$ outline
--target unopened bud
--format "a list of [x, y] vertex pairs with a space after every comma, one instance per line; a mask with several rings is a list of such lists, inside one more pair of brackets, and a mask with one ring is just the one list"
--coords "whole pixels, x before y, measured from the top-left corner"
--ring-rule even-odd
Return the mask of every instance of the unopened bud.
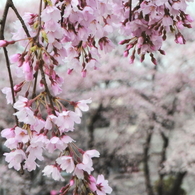
[[126, 39], [119, 42], [120, 45], [121, 43], [121, 45], [129, 43], [129, 41], [132, 39]]
[[0, 40], [0, 47], [5, 47], [9, 44], [8, 41], [4, 40]]
[[157, 50], [163, 55], [165, 55], [165, 51], [161, 49]]
[[5, 47], [10, 44], [14, 44], [15, 42], [16, 41], [12, 41], [0, 40], [0, 47]]
[[68, 76], [69, 75], [72, 73], [73, 69], [68, 69], [67, 72]]

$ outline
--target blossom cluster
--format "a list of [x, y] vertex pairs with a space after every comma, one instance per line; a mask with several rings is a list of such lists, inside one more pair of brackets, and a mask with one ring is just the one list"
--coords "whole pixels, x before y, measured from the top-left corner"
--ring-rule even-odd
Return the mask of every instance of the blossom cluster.
[[[106, 36], [113, 32], [112, 6], [110, 0], [102, 1], [97, 1], [93, 0], [87, 1], [75, 0], [69, 1], [47, 0], [45, 9], [43, 9], [40, 18], [38, 14], [26, 13], [23, 17], [31, 37], [36, 37], [41, 45], [45, 47], [48, 53], [46, 56], [47, 58], [49, 54], [55, 60], [54, 65], [60, 65], [65, 64], [69, 69], [69, 74], [74, 69], [80, 67], [81, 63], [81, 71], [83, 76], [85, 76], [87, 68], [96, 69], [99, 65], [98, 59], [100, 58], [99, 50], [110, 51], [114, 45]], [[14, 24], [15, 31], [13, 35], [13, 40], [25, 39], [27, 36], [24, 32], [23, 28], [19, 21]], [[40, 36], [37, 37], [37, 31], [40, 31]], [[27, 42], [23, 41], [24, 46], [26, 46]]]
[[173, 33], [175, 37], [175, 42], [181, 44], [185, 44], [185, 39], [181, 32], [184, 27], [191, 28], [191, 24], [190, 24], [193, 20], [190, 15], [186, 13], [187, 4], [188, 0], [182, 0], [178, 1], [170, 0], [145, 0], [141, 1], [138, 1], [137, 5], [129, 12], [130, 6], [127, 1], [123, 3], [124, 9], [119, 9], [118, 4], [115, 5], [116, 11], [120, 12], [122, 17], [121, 30], [124, 35], [131, 37], [124, 40], [119, 43], [126, 45], [126, 49], [124, 52], [124, 56], [127, 57], [131, 49], [133, 50], [130, 56], [130, 63], [134, 62], [136, 52], [140, 57], [141, 63], [145, 58], [145, 54], [148, 53], [150, 54], [151, 60], [156, 66], [157, 63], [153, 53], [157, 51], [164, 55], [165, 51], [161, 48], [163, 43], [166, 39], [168, 33]]
[[[74, 194], [86, 194], [88, 193], [101, 195], [110, 194], [112, 190], [105, 179], [103, 175], [98, 175], [97, 181], [91, 174], [94, 169], [92, 158], [100, 156], [99, 152], [94, 149], [85, 151], [78, 147], [69, 134], [75, 129], [75, 124], [81, 124], [82, 111], [88, 111], [91, 99], [76, 101], [67, 100], [58, 96], [62, 91], [63, 77], [59, 75], [57, 71], [59, 67], [67, 63], [71, 66], [69, 70], [71, 71], [81, 63], [82, 65], [81, 72], [85, 77], [87, 67], [91, 67], [96, 68], [97, 64], [98, 50], [108, 50], [113, 46], [106, 36], [113, 30], [109, 24], [108, 15], [111, 10], [105, 4], [109, 2], [91, 1], [64, 1], [46, 0], [44, 6], [40, 3], [40, 14], [29, 13], [25, 13], [23, 17], [23, 25], [19, 19], [14, 25], [13, 41], [0, 40], [0, 47], [5, 47], [17, 43], [23, 48], [22, 52], [16, 53], [9, 57], [11, 65], [11, 71], [16, 78], [13, 84], [13, 88], [5, 87], [1, 90], [6, 96], [7, 104], [12, 104], [15, 111], [16, 123], [14, 127], [3, 129], [0, 135], [6, 139], [5, 146], [11, 150], [4, 154], [9, 168], [13, 168], [18, 171], [32, 171], [40, 166], [40, 161], [44, 161], [44, 152], [59, 154], [52, 165], [46, 165], [42, 174], [57, 180], [65, 181], [62, 172], [70, 173], [70, 183], [61, 189], [60, 194], [66, 194], [72, 186], [75, 186]], [[78, 185], [84, 186], [80, 189]]]

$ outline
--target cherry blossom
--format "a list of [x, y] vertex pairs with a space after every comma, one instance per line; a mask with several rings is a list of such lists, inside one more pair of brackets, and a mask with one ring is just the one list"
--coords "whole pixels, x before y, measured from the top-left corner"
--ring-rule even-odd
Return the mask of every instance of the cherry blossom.
[[104, 179], [104, 176], [102, 175], [98, 175], [96, 185], [97, 187], [96, 191], [98, 195], [106, 195], [106, 193], [110, 194], [112, 192], [112, 188], [108, 185], [108, 181]]
[[75, 167], [74, 161], [73, 160], [71, 156], [64, 156], [57, 158], [56, 161], [60, 166], [60, 167], [62, 170], [66, 170], [67, 173], [72, 173], [74, 171]]
[[87, 150], [89, 151], [85, 151], [83, 155], [83, 162], [82, 160], [83, 164], [85, 164], [88, 165], [86, 164], [92, 165], [92, 159], [91, 158], [95, 157], [99, 157], [100, 155], [100, 153], [96, 150]]
[[89, 110], [89, 106], [87, 104], [91, 103], [93, 101], [90, 99], [86, 99], [88, 100], [81, 100], [75, 103], [71, 103], [75, 106], [75, 112], [81, 117], [82, 116], [82, 112], [80, 111], [88, 111]]
[[55, 121], [55, 124], [58, 125], [59, 128], [61, 132], [73, 131], [74, 127], [74, 123], [75, 123], [79, 124], [81, 121], [80, 117], [74, 112], [72, 111], [62, 111], [64, 112], [60, 113], [59, 114]]
[[61, 175], [59, 170], [56, 166], [52, 165], [48, 165], [42, 170], [44, 171], [42, 171], [44, 176], [46, 176], [50, 177], [50, 176], [55, 180], [60, 181], [58, 180], [64, 181], [65, 180]]
[[21, 169], [21, 165], [22, 161], [26, 159], [26, 156], [23, 150], [19, 149], [15, 149], [17, 150], [12, 151], [9, 153], [5, 153], [4, 155], [6, 156], [5, 159], [9, 164], [8, 167], [11, 168], [12, 168], [12, 167], [18, 171]]
[[6, 96], [7, 104], [13, 104], [13, 100], [12, 95], [11, 88], [7, 87], [4, 87], [2, 90], [2, 91]]

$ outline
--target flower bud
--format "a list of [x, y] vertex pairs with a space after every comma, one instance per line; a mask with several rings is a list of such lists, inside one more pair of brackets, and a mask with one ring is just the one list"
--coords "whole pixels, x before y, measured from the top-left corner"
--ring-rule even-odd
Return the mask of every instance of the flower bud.
[[5, 47], [9, 44], [8, 41], [4, 40], [0, 40], [0, 47]]

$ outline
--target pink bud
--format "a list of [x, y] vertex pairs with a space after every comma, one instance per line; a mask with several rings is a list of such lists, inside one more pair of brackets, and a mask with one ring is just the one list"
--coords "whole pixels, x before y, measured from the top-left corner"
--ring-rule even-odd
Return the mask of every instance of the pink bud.
[[16, 53], [17, 54], [13, 54], [11, 57], [10, 55], [10, 59], [9, 57], [11, 63], [15, 63], [21, 60], [22, 56], [20, 53]]
[[130, 58], [129, 62], [131, 63], [129, 64], [133, 64], [135, 57], [133, 54]]
[[10, 43], [8, 41], [4, 40], [0, 40], [0, 47], [5, 47]]
[[177, 33], [179, 34], [176, 34], [175, 42], [181, 44], [185, 44], [186, 41], [185, 40], [181, 33]]
[[123, 56], [126, 57], [127, 57], [129, 53], [126, 49], [126, 51], [124, 51]]
[[24, 83], [25, 82], [21, 82], [20, 84], [14, 86], [14, 92], [16, 92], [16, 93], [20, 91], [21, 91], [22, 87]]
[[163, 55], [165, 55], [165, 51], [161, 49], [157, 50]]
[[194, 21], [192, 17], [188, 14], [185, 15], [186, 20], [190, 21], [188, 22], [193, 22]]
[[121, 45], [129, 43], [130, 39], [125, 39], [127, 40], [123, 40], [118, 43], [121, 44]]
[[67, 72], [68, 76], [69, 75], [72, 73], [73, 69], [68, 69]]
[[74, 180], [72, 178], [69, 183], [70, 183], [70, 186], [73, 186], [74, 184]]

